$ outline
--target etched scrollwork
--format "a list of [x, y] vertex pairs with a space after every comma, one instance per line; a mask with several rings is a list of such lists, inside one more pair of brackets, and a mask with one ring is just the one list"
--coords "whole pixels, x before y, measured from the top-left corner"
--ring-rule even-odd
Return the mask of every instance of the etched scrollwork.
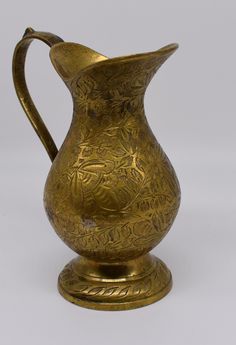
[[177, 213], [180, 199], [179, 185], [173, 169], [168, 159], [149, 128], [144, 112], [143, 101], [145, 91], [152, 77], [167, 57], [153, 57], [147, 59], [113, 63], [100, 62], [82, 72], [70, 82], [70, 87], [74, 100], [74, 113], [72, 125], [65, 142], [60, 153], [59, 163], [54, 165], [49, 175], [45, 191], [45, 204], [52, 223], [59, 236], [76, 252], [87, 257], [113, 261], [136, 257], [149, 251], [162, 239], [169, 230]]

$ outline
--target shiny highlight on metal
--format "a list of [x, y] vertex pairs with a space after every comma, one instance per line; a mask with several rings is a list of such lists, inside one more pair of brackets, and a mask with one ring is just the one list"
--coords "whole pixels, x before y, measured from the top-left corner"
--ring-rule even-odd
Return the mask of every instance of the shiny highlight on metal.
[[[44, 202], [46, 211], [51, 224], [62, 240], [79, 256], [66, 265], [59, 276], [58, 287], [61, 294], [69, 301], [87, 308], [106, 310], [123, 310], [141, 307], [159, 300], [170, 291], [172, 284], [171, 272], [162, 261], [149, 253], [162, 239], [170, 229], [178, 210], [180, 202], [180, 190], [178, 181], [172, 165], [151, 131], [146, 118], [144, 108], [144, 95], [149, 82], [160, 67], [173, 53], [177, 48], [177, 44], [171, 44], [153, 52], [114, 58], [110, 59], [83, 45], [65, 42], [57, 36], [50, 33], [37, 32], [29, 27], [15, 49], [13, 60], [13, 78], [19, 100], [26, 114], [53, 162], [47, 178], [44, 193]], [[32, 100], [26, 85], [24, 67], [28, 48], [33, 39], [38, 39], [49, 45], [52, 64], [70, 91], [73, 99], [74, 109], [72, 123], [64, 142], [58, 152], [54, 142]]]

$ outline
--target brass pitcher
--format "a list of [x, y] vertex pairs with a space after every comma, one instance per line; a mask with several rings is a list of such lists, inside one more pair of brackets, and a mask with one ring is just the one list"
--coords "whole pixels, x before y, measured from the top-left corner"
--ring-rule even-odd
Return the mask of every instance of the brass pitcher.
[[[84, 307], [105, 310], [122, 310], [135, 308], [147, 305], [160, 299], [170, 291], [172, 284], [171, 272], [162, 261], [149, 253], [162, 239], [168, 232], [176, 216], [180, 202], [180, 188], [173, 167], [154, 136], [148, 124], [144, 110], [144, 96], [147, 86], [158, 69], [177, 48], [177, 44], [170, 44], [157, 51], [122, 57], [108, 58], [83, 45], [65, 42], [60, 38], [50, 33], [37, 32], [29, 27], [15, 49], [13, 61], [13, 75], [15, 87], [20, 103], [53, 162], [47, 178], [44, 194], [44, 202], [46, 211], [51, 224], [62, 240], [79, 255], [66, 266], [59, 276], [58, 285], [60, 293], [69, 301]], [[74, 109], [72, 123], [64, 142], [58, 151], [30, 96], [25, 80], [24, 67], [27, 50], [33, 39], [39, 39], [50, 46], [50, 57], [53, 65], [70, 91], [73, 99]]]

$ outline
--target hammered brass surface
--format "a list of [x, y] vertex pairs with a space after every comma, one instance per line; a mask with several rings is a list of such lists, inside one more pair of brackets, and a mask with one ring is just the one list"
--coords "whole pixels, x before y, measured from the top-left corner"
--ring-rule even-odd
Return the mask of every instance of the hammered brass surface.
[[[144, 96], [147, 86], [158, 69], [177, 48], [177, 44], [172, 44], [153, 52], [110, 59], [80, 44], [63, 42], [60, 38], [52, 34], [37, 32], [30, 29], [16, 47], [13, 62], [13, 74], [15, 85], [20, 102], [53, 161], [45, 186], [44, 201], [46, 212], [53, 227], [62, 240], [80, 256], [68, 264], [60, 274], [58, 284], [60, 293], [68, 300], [76, 304], [93, 309], [116, 310], [135, 308], [149, 304], [163, 297], [171, 288], [171, 275], [167, 267], [158, 259], [148, 254], [162, 239], [168, 232], [176, 216], [180, 202], [180, 191], [179, 184], [171, 163], [155, 138], [148, 124], [144, 110]], [[26, 86], [24, 74], [24, 62], [29, 43], [34, 38], [38, 38], [51, 46], [50, 57], [55, 68], [71, 92], [74, 108], [72, 123], [65, 140], [58, 153], [51, 137], [40, 117], [30, 97]]]

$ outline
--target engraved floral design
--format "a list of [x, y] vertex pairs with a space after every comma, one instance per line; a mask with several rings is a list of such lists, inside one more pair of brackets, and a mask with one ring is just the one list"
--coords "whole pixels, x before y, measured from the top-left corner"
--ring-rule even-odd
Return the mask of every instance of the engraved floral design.
[[153, 56], [148, 58], [129, 60], [122, 63], [101, 62], [81, 72], [69, 85], [74, 99], [74, 113], [72, 125], [58, 158], [54, 163], [48, 178], [45, 190], [45, 205], [52, 224], [60, 237], [74, 250], [83, 256], [104, 260], [113, 261], [137, 257], [147, 252], [157, 245], [169, 230], [173, 222], [178, 210], [180, 199], [179, 185], [173, 169], [167, 157], [153, 135], [148, 125], [144, 112], [143, 101], [145, 91], [152, 77], [167, 57]]

